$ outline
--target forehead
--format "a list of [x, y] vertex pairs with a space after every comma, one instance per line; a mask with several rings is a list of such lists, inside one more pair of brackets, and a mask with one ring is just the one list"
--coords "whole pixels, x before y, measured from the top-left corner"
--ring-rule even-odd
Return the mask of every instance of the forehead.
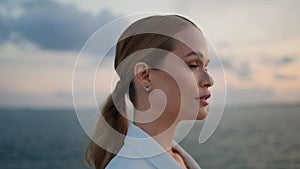
[[175, 38], [183, 43], [184, 43], [185, 46], [181, 45], [176, 45], [176, 47], [174, 51], [178, 56], [182, 57], [192, 52], [197, 53], [202, 53], [204, 61], [205, 60], [209, 60], [208, 52], [208, 48], [207, 43], [205, 37], [201, 31], [197, 28], [193, 26], [189, 26], [185, 29], [184, 29], [176, 34], [175, 34], [174, 38]]

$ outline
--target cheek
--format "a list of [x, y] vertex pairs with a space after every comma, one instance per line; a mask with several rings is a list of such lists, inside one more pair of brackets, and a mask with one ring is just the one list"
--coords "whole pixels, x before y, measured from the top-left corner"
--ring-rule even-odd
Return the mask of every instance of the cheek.
[[198, 116], [199, 108], [199, 103], [195, 98], [199, 96], [199, 91], [195, 74], [194, 74], [189, 70], [187, 71], [182, 71], [180, 76], [178, 76], [177, 81], [180, 81], [180, 92], [179, 89], [179, 85], [178, 87], [179, 97], [180, 102], [177, 104], [181, 104], [182, 108], [181, 107], [182, 112], [180, 112], [180, 116], [179, 114], [181, 120], [191, 120], [198, 119], [197, 116]]
[[171, 112], [177, 114], [180, 108], [181, 102], [181, 96], [180, 89], [175, 79], [165, 72], [160, 72], [158, 77], [156, 80], [156, 84], [157, 84], [156, 88], [162, 90], [166, 96], [167, 102], [166, 108], [168, 112]]
[[[176, 102], [180, 101], [180, 89], [175, 79], [173, 78], [169, 75], [165, 73], [162, 74], [161, 80], [160, 89], [164, 91], [166, 95], [167, 99], [168, 97], [168, 102], [171, 102], [178, 101]], [[177, 103], [179, 104], [181, 102]]]
[[[183, 71], [181, 72], [177, 73], [176, 80], [168, 74], [166, 73], [161, 74], [159, 79], [159, 84], [158, 88], [162, 90], [165, 94], [167, 99], [167, 108], [166, 106], [167, 111], [172, 112], [174, 117], [180, 115], [179, 119], [195, 119], [197, 115], [199, 103], [193, 99], [198, 96], [198, 88], [195, 81], [195, 76], [191, 73], [187, 73]], [[182, 107], [182, 111], [180, 114], [180, 106], [184, 106]], [[178, 86], [181, 85], [181, 87]]]

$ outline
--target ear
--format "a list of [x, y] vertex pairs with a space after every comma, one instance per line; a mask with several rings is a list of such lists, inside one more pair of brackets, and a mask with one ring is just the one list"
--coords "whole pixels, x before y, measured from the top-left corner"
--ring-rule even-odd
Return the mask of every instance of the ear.
[[150, 85], [151, 83], [151, 78], [149, 66], [145, 63], [143, 62], [139, 62], [135, 64], [134, 69], [134, 73], [137, 81], [143, 88], [146, 85]]

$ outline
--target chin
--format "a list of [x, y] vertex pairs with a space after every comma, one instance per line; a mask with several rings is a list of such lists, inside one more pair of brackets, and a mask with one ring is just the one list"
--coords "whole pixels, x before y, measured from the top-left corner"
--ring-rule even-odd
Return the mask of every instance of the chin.
[[205, 118], [207, 115], [207, 110], [205, 108], [203, 109], [198, 112], [197, 119], [195, 120], [201, 120], [205, 119]]

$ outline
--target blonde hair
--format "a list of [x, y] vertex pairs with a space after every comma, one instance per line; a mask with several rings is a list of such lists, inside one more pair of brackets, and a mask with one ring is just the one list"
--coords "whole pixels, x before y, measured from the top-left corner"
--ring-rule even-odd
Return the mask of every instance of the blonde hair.
[[[99, 120], [95, 129], [94, 138], [87, 147], [85, 159], [89, 167], [93, 164], [96, 169], [104, 169], [116, 154], [112, 152], [118, 152], [123, 145], [124, 137], [121, 139], [114, 139], [114, 135], [107, 128], [107, 124], [112, 128], [124, 136], [126, 135], [129, 121], [126, 117], [125, 93], [128, 93], [131, 101], [135, 106], [136, 100], [136, 92], [132, 78], [134, 78], [133, 67], [137, 62], [142, 61], [150, 64], [151, 57], [151, 52], [141, 54], [136, 52], [144, 49], [148, 49], [152, 48], [157, 49], [162, 49], [171, 52], [175, 47], [175, 41], [171, 36], [190, 25], [197, 27], [193, 22], [181, 16], [175, 15], [157, 15], [144, 18], [137, 21], [130, 25], [123, 33], [120, 37], [116, 46], [114, 67], [120, 78], [120, 80], [115, 90], [107, 99], [101, 110], [102, 115]], [[99, 141], [106, 146], [102, 148], [97, 141]], [[162, 60], [155, 60], [153, 64], [160, 62]], [[129, 90], [125, 88], [123, 86], [129, 86]], [[117, 104], [121, 104], [118, 107]], [[108, 147], [110, 151], [107, 150]]]

